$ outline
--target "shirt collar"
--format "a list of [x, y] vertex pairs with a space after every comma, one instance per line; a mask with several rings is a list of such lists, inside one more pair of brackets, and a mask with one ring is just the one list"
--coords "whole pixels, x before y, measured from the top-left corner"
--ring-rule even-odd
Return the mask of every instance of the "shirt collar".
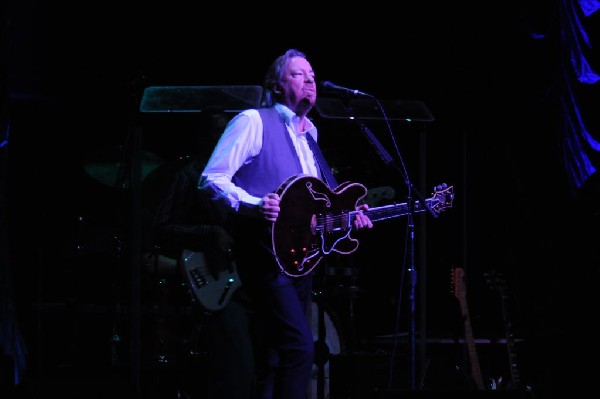
[[[274, 106], [277, 110], [283, 117], [286, 124], [294, 124], [294, 126], [297, 126], [299, 122], [299, 117], [288, 107], [280, 103], [276, 103]], [[316, 128], [312, 121], [308, 118], [306, 118], [307, 123], [307, 127], [306, 131], [311, 133], [315, 138], [316, 134]]]
[[280, 103], [277, 103], [273, 106], [276, 108], [280, 115], [282, 115], [286, 124], [294, 123], [297, 124], [298, 118], [294, 112], [288, 107]]

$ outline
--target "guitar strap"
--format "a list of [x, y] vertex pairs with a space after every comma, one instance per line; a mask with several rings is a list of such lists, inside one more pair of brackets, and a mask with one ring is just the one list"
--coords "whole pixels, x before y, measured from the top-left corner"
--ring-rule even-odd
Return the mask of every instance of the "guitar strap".
[[306, 132], [306, 136], [308, 144], [316, 158], [317, 163], [322, 175], [325, 182], [330, 189], [335, 189], [338, 185], [338, 184], [319, 147], [316, 142], [313, 138], [311, 134], [307, 133]]

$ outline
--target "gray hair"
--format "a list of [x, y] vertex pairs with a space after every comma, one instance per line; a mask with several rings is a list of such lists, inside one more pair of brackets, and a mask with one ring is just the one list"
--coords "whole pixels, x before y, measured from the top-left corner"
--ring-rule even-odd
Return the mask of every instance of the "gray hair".
[[263, 96], [261, 104], [264, 107], [270, 107], [277, 101], [277, 95], [273, 89], [280, 81], [282, 78], [289, 60], [295, 57], [301, 57], [306, 59], [305, 53], [296, 49], [288, 49], [286, 52], [275, 59], [268, 69], [263, 82]]

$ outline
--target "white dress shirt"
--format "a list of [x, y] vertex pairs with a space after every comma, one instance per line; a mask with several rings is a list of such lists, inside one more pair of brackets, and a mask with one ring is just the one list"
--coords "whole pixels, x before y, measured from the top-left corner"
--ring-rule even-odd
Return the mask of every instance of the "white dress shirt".
[[[232, 177], [243, 164], [250, 162], [262, 150], [263, 126], [259, 112], [255, 109], [248, 109], [237, 114], [228, 124], [225, 129], [203, 171], [199, 183], [199, 188], [209, 187], [219, 197], [226, 198], [233, 209], [239, 210], [241, 204], [252, 206], [258, 205], [262, 199], [251, 195], [241, 188], [232, 183]], [[306, 134], [311, 134], [316, 141], [318, 136], [316, 126], [307, 118], [306, 128], [303, 132], [298, 131], [299, 117], [287, 107], [281, 104], [276, 104], [275, 107], [283, 117], [286, 127], [299, 158], [304, 174], [318, 177], [315, 159], [306, 139]]]

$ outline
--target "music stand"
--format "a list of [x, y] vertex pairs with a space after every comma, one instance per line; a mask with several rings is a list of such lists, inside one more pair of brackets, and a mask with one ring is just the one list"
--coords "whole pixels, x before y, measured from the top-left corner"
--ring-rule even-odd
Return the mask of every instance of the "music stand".
[[[234, 112], [249, 108], [255, 108], [259, 106], [262, 95], [262, 86], [154, 86], [144, 89], [139, 107], [139, 113], [184, 112]], [[132, 362], [132, 383], [137, 394], [141, 393], [140, 386], [140, 338], [141, 316], [141, 279], [142, 243], [141, 188], [142, 166], [142, 144], [143, 128], [138, 124], [133, 125], [130, 160], [131, 214], [131, 242], [130, 249], [131, 277], [131, 298], [132, 346], [131, 350]]]
[[[432, 114], [423, 102], [419, 100], [377, 100], [369, 98], [354, 98], [347, 100], [342, 100], [338, 98], [318, 98], [315, 107], [315, 108], [323, 118], [338, 119], [352, 119], [356, 118], [364, 120], [381, 120], [385, 119], [392, 120], [431, 122], [435, 120]], [[381, 108], [385, 111], [385, 115], [382, 113]], [[352, 109], [352, 114], [348, 112]]]
[[[349, 120], [353, 120], [358, 123], [370, 143], [387, 166], [395, 167], [403, 176], [409, 188], [409, 192], [415, 192], [418, 198], [432, 216], [437, 217], [436, 213], [428, 207], [425, 199], [418, 191], [413, 189], [413, 185], [402, 163], [395, 163], [392, 157], [376, 137], [362, 121], [367, 120], [396, 120], [410, 122], [433, 122], [435, 119], [424, 103], [418, 100], [379, 100], [374, 97], [349, 98], [319, 98], [314, 106], [323, 118]], [[410, 329], [409, 333], [410, 355], [410, 381], [411, 389], [416, 389], [416, 372], [415, 303], [415, 290], [417, 282], [417, 273], [414, 260], [415, 249], [414, 240], [414, 223], [411, 216], [409, 223], [411, 242], [410, 249], [410, 265], [408, 269], [410, 280]], [[423, 307], [422, 306], [421, 341], [421, 374], [425, 373], [424, 366], [426, 357], [424, 336], [426, 327]], [[425, 270], [424, 262], [421, 262], [421, 269]], [[409, 195], [409, 202], [412, 202], [411, 195]], [[423, 238], [425, 233], [423, 228]]]
[[250, 108], [255, 108], [259, 106], [263, 90], [261, 86], [158, 86], [145, 88], [140, 104], [140, 112], [144, 113], [167, 112], [201, 112], [205, 111], [220, 112], [238, 112]]

